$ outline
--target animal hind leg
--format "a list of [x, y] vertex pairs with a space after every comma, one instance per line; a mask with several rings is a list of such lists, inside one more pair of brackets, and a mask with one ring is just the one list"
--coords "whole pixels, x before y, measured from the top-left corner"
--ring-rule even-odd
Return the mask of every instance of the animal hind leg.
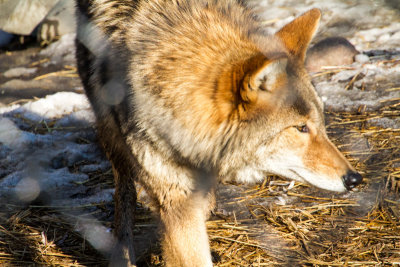
[[133, 244], [133, 230], [135, 218], [136, 198], [136, 192], [134, 182], [132, 178], [127, 173], [121, 172], [119, 168], [113, 164], [113, 171], [115, 179], [115, 193], [114, 197], [115, 205], [115, 227], [114, 231], [117, 239], [117, 243], [112, 253], [110, 261], [110, 266], [135, 266], [136, 261]]
[[133, 232], [136, 204], [136, 191], [134, 181], [137, 171], [137, 164], [118, 129], [113, 120], [109, 118], [98, 125], [98, 135], [101, 142], [112, 165], [115, 183], [115, 192], [114, 196], [115, 206], [115, 227], [114, 232], [117, 239], [117, 243], [112, 252], [110, 262], [110, 266], [135, 266], [135, 256], [133, 244]]

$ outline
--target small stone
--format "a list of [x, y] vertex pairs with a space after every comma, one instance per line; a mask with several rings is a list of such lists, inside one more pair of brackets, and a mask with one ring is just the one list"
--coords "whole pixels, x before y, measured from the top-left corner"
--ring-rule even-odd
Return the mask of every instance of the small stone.
[[359, 54], [355, 56], [355, 61], [362, 64], [369, 62], [370, 60], [368, 56], [364, 54]]
[[305, 65], [308, 71], [313, 72], [317, 72], [323, 70], [323, 67], [328, 66], [340, 66], [352, 64], [354, 61], [354, 56], [360, 53], [356, 49], [347, 39], [340, 37], [331, 37], [322, 40], [309, 49], [307, 53]]

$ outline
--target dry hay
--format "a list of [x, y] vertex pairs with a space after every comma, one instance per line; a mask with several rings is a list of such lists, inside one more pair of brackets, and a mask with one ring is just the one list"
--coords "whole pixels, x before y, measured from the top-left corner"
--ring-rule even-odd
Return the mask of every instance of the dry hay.
[[[400, 129], [379, 128], [370, 123], [372, 118], [392, 118], [400, 116], [399, 99], [385, 102], [384, 108], [374, 112], [367, 112], [361, 107], [357, 114], [327, 112], [327, 126], [328, 132], [333, 141], [365, 178], [364, 183], [355, 192], [337, 194], [321, 191], [304, 184], [295, 183], [275, 177], [268, 177], [263, 184], [250, 187], [231, 185], [220, 186], [218, 192], [220, 199], [216, 210], [207, 224], [215, 266], [269, 266], [273, 265], [296, 266], [399, 266], [400, 259]], [[47, 207], [36, 203], [26, 206], [18, 206], [8, 203], [2, 203], [0, 211], [0, 265], [9, 266], [43, 265], [50, 266], [106, 266], [107, 262], [104, 256], [95, 250], [77, 231], [76, 219], [70, 211], [75, 208], [76, 214], [94, 216], [105, 226], [112, 227], [113, 213], [112, 203], [100, 203], [79, 207]], [[156, 242], [152, 247], [145, 250], [139, 258], [142, 266], [163, 266], [159, 246]], [[136, 231], [138, 234], [155, 229], [156, 221], [147, 209], [141, 207], [139, 202], [139, 213]], [[93, 173], [85, 184], [89, 189], [97, 186], [112, 187], [112, 173]], [[47, 131], [50, 125], [41, 125], [37, 131]]]
[[322, 192], [303, 184], [297, 184], [292, 188], [291, 183], [277, 179], [267, 180], [263, 184], [250, 189], [243, 193], [231, 204], [236, 206], [241, 202], [245, 202], [251, 214], [250, 222], [234, 220], [228, 227], [225, 221], [209, 222], [209, 230], [213, 250], [218, 251], [222, 262], [217, 266], [261, 266], [265, 265], [308, 266], [400, 266], [400, 129], [381, 129], [369, 123], [372, 118], [400, 118], [399, 99], [393, 99], [377, 112], [353, 114], [347, 113], [327, 113], [327, 130], [334, 142], [364, 177], [364, 182], [356, 192], [341, 194]]

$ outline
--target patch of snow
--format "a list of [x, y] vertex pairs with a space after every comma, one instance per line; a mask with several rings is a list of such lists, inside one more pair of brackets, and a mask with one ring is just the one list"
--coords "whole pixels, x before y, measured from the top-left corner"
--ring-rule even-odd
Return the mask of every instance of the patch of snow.
[[[61, 202], [71, 205], [78, 205], [83, 202], [112, 201], [112, 190], [106, 188], [104, 192], [100, 190], [94, 194], [86, 195], [87, 199], [72, 197], [81, 189], [80, 184], [89, 179], [88, 172], [93, 171], [107, 171], [110, 166], [99, 147], [94, 143], [95, 137], [94, 131], [90, 127], [95, 120], [86, 97], [80, 93], [62, 92], [44, 98], [21, 105], [15, 105], [0, 109], [0, 154], [2, 163], [0, 167], [0, 198], [8, 198], [18, 202], [29, 202], [44, 194], [48, 204]], [[27, 122], [39, 124], [46, 120], [56, 121], [46, 134], [36, 134], [30, 131]], [[84, 163], [81, 171], [71, 171], [71, 167]], [[75, 127], [70, 131], [65, 131], [62, 127]], [[79, 141], [83, 139], [92, 140], [89, 144]]]
[[13, 78], [23, 76], [28, 76], [33, 74], [37, 72], [37, 68], [31, 68], [19, 67], [17, 68], [13, 68], [8, 70], [3, 73], [3, 76], [7, 78]]
[[111, 164], [107, 161], [106, 162], [102, 162], [99, 164], [94, 164], [84, 165], [79, 168], [80, 171], [84, 173], [88, 173], [98, 171], [102, 171], [104, 172], [110, 169], [111, 168]]
[[370, 91], [363, 91], [356, 89], [349, 90], [345, 90], [345, 85], [336, 84], [328, 82], [322, 82], [316, 85], [316, 89], [319, 94], [324, 102], [325, 109], [331, 111], [344, 111], [348, 112], [352, 111], [356, 111], [360, 106], [365, 105], [368, 111], [378, 110], [382, 105], [382, 101], [389, 100], [399, 96], [394, 92], [388, 93], [378, 98], [374, 92]]
[[358, 31], [352, 39], [351, 38], [352, 42], [359, 44], [363, 44], [374, 43], [374, 46], [379, 46], [380, 49], [389, 49], [395, 47], [397, 47], [400, 42], [400, 23], [394, 22], [389, 25], [385, 27], [375, 28]]
[[[364, 104], [367, 111], [378, 110], [385, 102], [398, 99], [400, 95], [399, 90], [389, 90], [400, 85], [400, 64], [391, 64], [390, 61], [397, 62], [400, 58], [399, 54], [390, 57], [389, 63], [382, 63], [378, 61], [371, 61], [364, 63], [357, 61], [350, 66], [352, 69], [340, 71], [327, 79], [317, 81], [314, 83], [317, 91], [324, 103], [327, 110], [336, 111], [355, 111]], [[358, 55], [364, 57], [369, 57], [365, 55]]]
[[95, 122], [95, 118], [94, 113], [86, 109], [84, 110], [78, 110], [62, 117], [55, 123], [56, 128], [57, 127], [82, 127], [90, 125], [94, 123]]
[[51, 44], [45, 49], [40, 52], [40, 55], [48, 57], [50, 57], [52, 63], [53, 62], [60, 62], [71, 63], [75, 61], [75, 42], [76, 34], [74, 33], [70, 33], [63, 35], [58, 41]]
[[14, 122], [7, 118], [0, 117], [0, 143], [8, 147], [16, 147], [24, 144], [29, 138], [27, 137], [27, 133], [25, 133], [18, 128], [14, 123]]
[[332, 82], [349, 82], [353, 77], [359, 73], [359, 70], [348, 70], [346, 71], [342, 71], [334, 75], [331, 79]]
[[10, 112], [13, 114], [24, 114], [25, 118], [35, 121], [39, 121], [45, 119], [53, 119], [62, 117], [76, 111], [82, 111], [79, 113], [74, 113], [84, 119], [94, 119], [87, 99], [85, 95], [75, 93], [71, 92], [60, 92], [53, 95], [49, 95], [36, 101], [29, 102], [20, 106], [20, 105], [14, 106], [14, 109], [6, 108], [0, 108], [0, 114], [5, 111]]

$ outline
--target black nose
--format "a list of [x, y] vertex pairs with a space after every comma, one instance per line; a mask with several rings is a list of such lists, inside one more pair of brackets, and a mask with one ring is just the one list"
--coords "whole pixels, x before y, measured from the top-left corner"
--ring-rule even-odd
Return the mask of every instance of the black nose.
[[351, 171], [348, 171], [347, 174], [342, 177], [344, 184], [347, 190], [351, 190], [352, 189], [361, 183], [363, 178], [362, 177], [359, 173]]

